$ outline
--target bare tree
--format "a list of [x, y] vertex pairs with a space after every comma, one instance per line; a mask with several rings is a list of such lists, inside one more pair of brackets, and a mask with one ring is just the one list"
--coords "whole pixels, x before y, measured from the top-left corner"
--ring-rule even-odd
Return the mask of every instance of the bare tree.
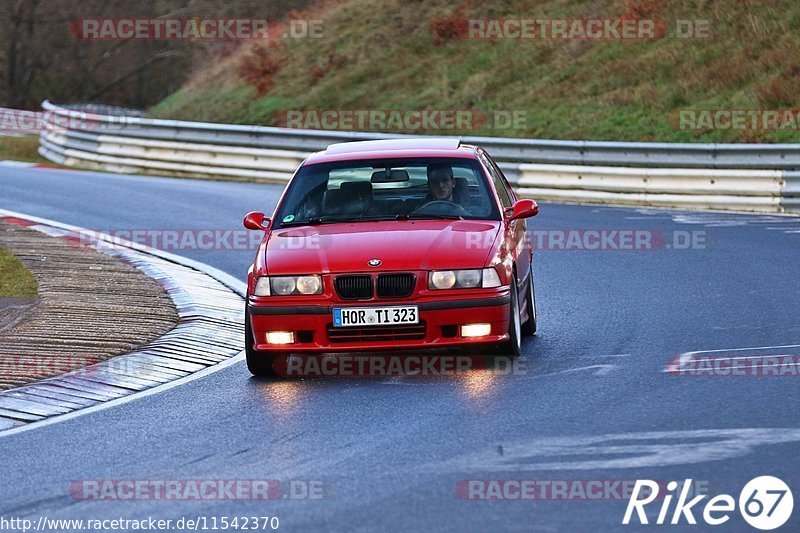
[[191, 40], [156, 41], [152, 40], [84, 40], [77, 38], [73, 30], [77, 21], [88, 18], [219, 18], [236, 17], [259, 18], [281, 18], [292, 9], [307, 7], [311, 0], [266, 2], [262, 0], [141, 0], [135, 3], [125, 0], [1, 0], [7, 8], [0, 12], [0, 106], [20, 108], [37, 108], [44, 99], [75, 102], [99, 100], [120, 105], [146, 107], [155, 104], [179, 88], [184, 83], [192, 69], [200, 68], [241, 44], [236, 42]]

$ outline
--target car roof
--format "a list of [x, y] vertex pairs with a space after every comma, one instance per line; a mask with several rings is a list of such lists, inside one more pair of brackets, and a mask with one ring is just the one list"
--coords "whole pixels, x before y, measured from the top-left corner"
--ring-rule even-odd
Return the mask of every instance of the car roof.
[[306, 159], [306, 164], [362, 159], [428, 157], [474, 158], [476, 147], [464, 144], [457, 138], [411, 138], [407, 139], [399, 139], [364, 141], [330, 144], [326, 150], [312, 154]]

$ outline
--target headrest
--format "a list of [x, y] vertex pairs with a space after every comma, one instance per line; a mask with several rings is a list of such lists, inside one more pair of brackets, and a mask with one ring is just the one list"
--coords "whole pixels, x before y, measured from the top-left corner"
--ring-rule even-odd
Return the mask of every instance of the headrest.
[[340, 188], [341, 190], [346, 191], [350, 194], [359, 199], [371, 199], [373, 194], [372, 183], [365, 181], [352, 181], [341, 183]]
[[468, 202], [469, 198], [469, 189], [468, 182], [467, 178], [461, 177], [457, 177], [453, 180], [455, 181], [453, 193], [453, 198], [456, 202], [460, 204], [464, 204]]
[[325, 191], [323, 199], [323, 211], [324, 215], [333, 215], [345, 213], [348, 206], [353, 204], [358, 198], [354, 191], [352, 191], [345, 189], [333, 189]]

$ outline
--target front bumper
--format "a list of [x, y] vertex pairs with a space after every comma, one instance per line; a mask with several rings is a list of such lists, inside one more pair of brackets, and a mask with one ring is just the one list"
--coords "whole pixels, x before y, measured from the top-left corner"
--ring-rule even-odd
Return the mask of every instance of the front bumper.
[[[490, 297], [441, 300], [368, 303], [355, 302], [290, 306], [285, 304], [275, 305], [255, 305], [249, 301], [248, 309], [255, 340], [254, 348], [259, 351], [270, 352], [312, 353], [434, 348], [479, 345], [498, 343], [508, 339], [509, 323], [510, 291], [506, 291]], [[420, 326], [370, 326], [351, 328], [333, 328], [332, 308], [337, 307], [382, 307], [396, 305], [419, 305]], [[491, 325], [490, 335], [479, 337], [461, 337], [460, 326], [475, 323], [487, 323]], [[290, 331], [294, 333], [295, 343], [286, 345], [266, 344], [266, 333], [271, 331]]]

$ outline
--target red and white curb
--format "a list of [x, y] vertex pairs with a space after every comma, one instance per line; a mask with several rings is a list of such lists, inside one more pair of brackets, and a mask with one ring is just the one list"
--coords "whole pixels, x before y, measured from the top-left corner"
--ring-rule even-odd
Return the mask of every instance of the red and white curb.
[[[102, 252], [113, 255], [135, 266], [163, 286], [176, 306], [180, 323], [165, 335], [132, 353], [116, 357], [75, 371], [0, 392], [0, 435], [6, 435], [48, 423], [56, 422], [168, 389], [226, 367], [242, 359], [245, 283], [229, 275], [202, 263], [102, 234], [96, 235], [81, 228], [1, 209], [0, 218], [60, 238], [75, 239]], [[87, 242], [87, 235], [92, 235], [93, 241]]]

